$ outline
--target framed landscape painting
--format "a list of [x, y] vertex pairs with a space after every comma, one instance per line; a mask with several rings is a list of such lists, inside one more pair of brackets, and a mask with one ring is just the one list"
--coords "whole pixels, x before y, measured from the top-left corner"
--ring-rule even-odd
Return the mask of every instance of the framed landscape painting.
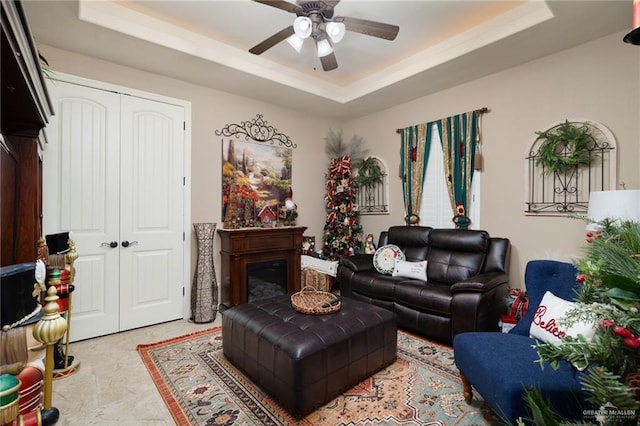
[[229, 139], [222, 139], [222, 214], [225, 228], [262, 227], [274, 227], [277, 221], [280, 207], [291, 194], [292, 149]]

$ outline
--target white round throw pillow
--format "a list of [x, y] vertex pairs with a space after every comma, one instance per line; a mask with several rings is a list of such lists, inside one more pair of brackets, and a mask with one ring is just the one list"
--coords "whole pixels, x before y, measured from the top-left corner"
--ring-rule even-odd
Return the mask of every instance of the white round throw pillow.
[[391, 275], [394, 270], [396, 259], [405, 261], [405, 256], [401, 249], [397, 246], [392, 244], [388, 244], [377, 249], [373, 257], [373, 265], [378, 272], [384, 274]]

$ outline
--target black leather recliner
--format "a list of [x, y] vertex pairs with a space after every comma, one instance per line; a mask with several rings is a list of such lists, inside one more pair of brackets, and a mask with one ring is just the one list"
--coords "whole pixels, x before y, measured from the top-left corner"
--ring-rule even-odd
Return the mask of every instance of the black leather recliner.
[[486, 231], [472, 230], [434, 229], [427, 227], [394, 226], [380, 235], [379, 245], [394, 244], [401, 248], [409, 262], [427, 260], [427, 281], [392, 276], [379, 273], [373, 266], [373, 254], [362, 254], [341, 258], [336, 277], [342, 295], [383, 307], [396, 313], [399, 327], [451, 345], [454, 335], [470, 331], [499, 331], [499, 316], [505, 312], [508, 287], [510, 254], [510, 241], [505, 238], [492, 238]]

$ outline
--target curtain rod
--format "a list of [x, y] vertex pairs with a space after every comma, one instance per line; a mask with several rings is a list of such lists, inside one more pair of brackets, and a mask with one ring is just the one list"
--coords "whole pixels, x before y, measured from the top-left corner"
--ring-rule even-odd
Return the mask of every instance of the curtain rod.
[[[487, 107], [483, 107], [474, 111], [478, 113], [479, 114], [483, 114], [489, 112], [489, 110]], [[396, 133], [400, 134], [405, 129], [396, 129]]]

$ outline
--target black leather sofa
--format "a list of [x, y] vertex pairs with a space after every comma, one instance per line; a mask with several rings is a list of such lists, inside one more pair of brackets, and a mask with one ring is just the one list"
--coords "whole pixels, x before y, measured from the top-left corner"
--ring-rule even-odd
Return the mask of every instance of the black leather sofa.
[[407, 261], [418, 261], [427, 260], [427, 281], [392, 276], [379, 273], [373, 266], [373, 254], [360, 254], [340, 259], [336, 278], [342, 296], [364, 301], [390, 310], [397, 315], [398, 326], [407, 330], [444, 343], [451, 344], [455, 335], [470, 331], [499, 331], [499, 316], [505, 312], [509, 278], [510, 242], [505, 238], [492, 238], [486, 231], [472, 230], [437, 229], [426, 227], [393, 226], [380, 234], [379, 247], [388, 244], [397, 245], [404, 253]]

